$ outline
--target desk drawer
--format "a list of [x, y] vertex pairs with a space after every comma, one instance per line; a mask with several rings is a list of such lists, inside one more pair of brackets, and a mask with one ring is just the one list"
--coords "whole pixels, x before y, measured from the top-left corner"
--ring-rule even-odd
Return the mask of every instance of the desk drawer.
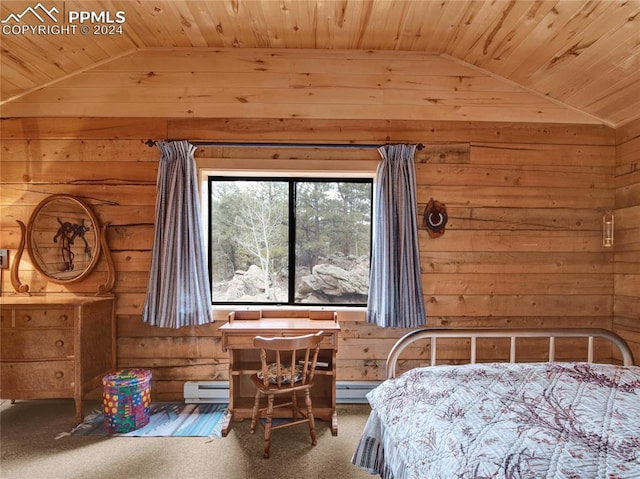
[[[223, 333], [222, 338], [222, 345], [224, 349], [252, 349], [254, 337], [258, 335], [266, 337], [272, 337], [276, 336], [281, 337], [297, 336], [317, 332], [315, 331], [310, 331], [288, 332], [284, 333], [281, 331], [261, 331], [257, 334], [245, 334]], [[336, 346], [336, 334], [332, 333], [325, 333], [322, 341], [319, 346], [323, 349], [334, 349]]]
[[0, 336], [0, 355], [2, 360], [65, 359], [74, 355], [73, 330], [69, 329], [56, 330], [54, 329], [2, 329]]
[[73, 309], [16, 309], [15, 320], [15, 328], [50, 328], [73, 327]]
[[11, 399], [29, 392], [36, 392], [69, 390], [73, 391], [74, 385], [74, 361], [37, 361], [35, 362], [0, 362], [0, 377], [1, 397]]

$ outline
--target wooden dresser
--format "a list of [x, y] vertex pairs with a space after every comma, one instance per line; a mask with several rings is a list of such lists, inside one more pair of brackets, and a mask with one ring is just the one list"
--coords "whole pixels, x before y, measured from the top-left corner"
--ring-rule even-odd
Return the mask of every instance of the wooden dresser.
[[0, 298], [0, 398], [9, 399], [74, 398], [75, 410], [77, 422], [83, 421], [83, 399], [86, 394], [102, 385], [102, 377], [115, 367], [115, 299], [110, 296], [96, 296], [92, 297], [51, 295], [47, 296], [6, 296]]

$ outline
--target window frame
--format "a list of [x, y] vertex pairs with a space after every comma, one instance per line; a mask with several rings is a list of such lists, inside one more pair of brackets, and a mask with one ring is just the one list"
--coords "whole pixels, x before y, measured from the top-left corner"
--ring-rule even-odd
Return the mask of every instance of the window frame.
[[212, 181], [278, 181], [287, 183], [289, 192], [288, 205], [288, 239], [289, 243], [288, 254], [288, 284], [287, 301], [261, 302], [233, 301], [215, 301], [212, 293], [212, 306], [217, 307], [234, 307], [238, 306], [271, 307], [282, 306], [304, 308], [314, 307], [351, 308], [359, 308], [366, 307], [367, 303], [295, 303], [296, 281], [295, 269], [296, 261], [295, 243], [296, 239], [296, 218], [295, 214], [296, 206], [295, 199], [296, 183], [303, 182], [334, 183], [340, 182], [370, 184], [371, 188], [370, 197], [369, 244], [369, 269], [371, 264], [373, 233], [374, 197], [375, 175], [367, 172], [355, 173], [341, 172], [337, 174], [330, 172], [320, 173], [316, 175], [304, 174], [289, 174], [282, 172], [275, 174], [271, 172], [254, 172], [250, 174], [246, 172], [214, 171], [203, 171], [203, 192], [206, 196], [206, 207], [203, 212], [207, 242], [207, 258], [209, 278], [209, 289], [213, 290], [213, 278], [211, 253], [212, 231], [211, 225], [212, 189]]

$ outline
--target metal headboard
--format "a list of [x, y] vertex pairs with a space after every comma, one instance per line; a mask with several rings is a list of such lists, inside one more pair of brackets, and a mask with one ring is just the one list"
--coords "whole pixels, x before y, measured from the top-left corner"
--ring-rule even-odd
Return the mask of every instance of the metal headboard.
[[516, 354], [516, 338], [549, 338], [549, 353], [548, 358], [549, 362], [555, 361], [555, 338], [565, 337], [578, 338], [588, 338], [587, 362], [593, 362], [594, 346], [594, 338], [600, 338], [608, 340], [621, 352], [623, 365], [629, 366], [634, 364], [633, 355], [627, 343], [618, 335], [610, 331], [599, 328], [563, 328], [541, 329], [503, 329], [481, 328], [449, 329], [441, 328], [422, 328], [407, 333], [396, 342], [388, 355], [386, 367], [386, 378], [395, 378], [396, 364], [401, 353], [405, 348], [414, 342], [423, 339], [431, 339], [431, 351], [430, 366], [436, 365], [437, 343], [437, 338], [471, 338], [470, 364], [476, 363], [477, 346], [476, 348], [477, 338], [510, 338], [510, 362], [515, 362]]

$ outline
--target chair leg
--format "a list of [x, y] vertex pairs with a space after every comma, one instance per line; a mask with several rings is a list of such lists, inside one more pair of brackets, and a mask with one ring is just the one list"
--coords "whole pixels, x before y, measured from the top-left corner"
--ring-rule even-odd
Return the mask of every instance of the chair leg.
[[250, 433], [254, 435], [255, 431], [256, 425], [259, 418], [259, 407], [261, 396], [261, 395], [260, 391], [257, 391], [255, 396], [253, 409], [252, 414], [252, 418], [250, 428]]
[[265, 431], [264, 450], [263, 456], [265, 459], [269, 458], [269, 452], [271, 439], [272, 429], [272, 419], [273, 411], [274, 395], [267, 395], [268, 399], [266, 415]]
[[295, 392], [294, 392], [292, 394], [292, 419], [294, 422], [297, 418], [298, 414], [297, 393]]
[[310, 393], [307, 388], [305, 391], [305, 402], [307, 410], [307, 417], [308, 415], [310, 434], [313, 447], [317, 444], [314, 419], [312, 406], [312, 402], [310, 397]]

